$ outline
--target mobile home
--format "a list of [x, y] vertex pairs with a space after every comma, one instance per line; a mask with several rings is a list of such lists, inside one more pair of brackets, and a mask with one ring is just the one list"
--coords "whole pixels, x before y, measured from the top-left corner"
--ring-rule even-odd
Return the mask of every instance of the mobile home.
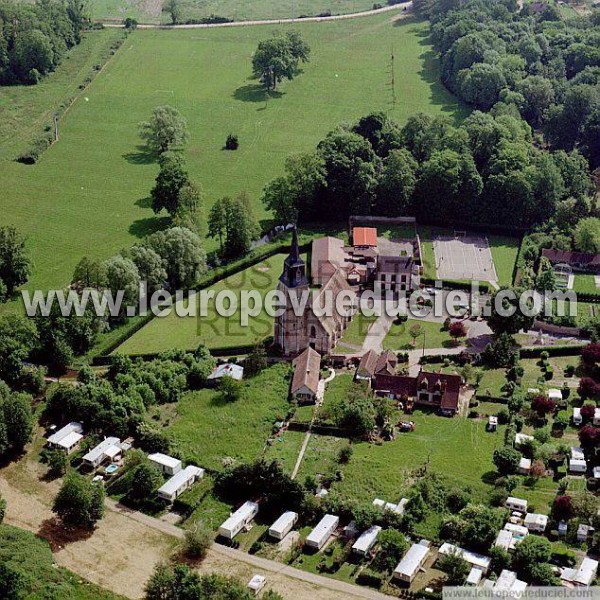
[[334, 515], [326, 514], [308, 536], [306, 540], [306, 545], [317, 550], [321, 549], [336, 529], [339, 523], [339, 517]]
[[122, 450], [120, 446], [120, 439], [116, 437], [108, 437], [82, 457], [83, 463], [94, 469], [98, 467], [106, 460], [114, 461], [122, 454]]
[[47, 443], [51, 448], [65, 451], [68, 455], [76, 450], [83, 438], [83, 427], [81, 423], [77, 422], [71, 422], [47, 438]]
[[573, 473], [578, 473], [582, 474], [586, 473], [587, 469], [587, 463], [585, 459], [569, 459], [569, 471]]
[[156, 453], [148, 455], [148, 459], [160, 469], [163, 474], [170, 476], [177, 474], [182, 468], [182, 464], [181, 460], [175, 458], [161, 453]]
[[393, 574], [394, 578], [406, 583], [411, 583], [425, 563], [430, 552], [428, 540], [422, 540], [418, 543], [412, 545], [395, 569]]
[[251, 501], [247, 501], [224, 522], [219, 528], [218, 533], [225, 538], [231, 540], [246, 527], [250, 524], [259, 511], [259, 505], [256, 503]]
[[506, 507], [512, 510], [523, 512], [527, 512], [528, 503], [527, 500], [519, 498], [509, 496], [506, 501], [505, 504]]
[[268, 532], [270, 536], [278, 540], [282, 540], [292, 529], [298, 520], [298, 513], [291, 511], [286, 511], [273, 523]]
[[159, 488], [157, 493], [160, 498], [171, 503], [199, 479], [204, 476], [204, 471], [205, 470], [193, 465], [188, 465], [186, 468], [178, 472], [167, 481], [164, 485]]
[[381, 530], [381, 526], [373, 525], [362, 533], [352, 547], [353, 552], [361, 556], [365, 556], [371, 549], [374, 545]]

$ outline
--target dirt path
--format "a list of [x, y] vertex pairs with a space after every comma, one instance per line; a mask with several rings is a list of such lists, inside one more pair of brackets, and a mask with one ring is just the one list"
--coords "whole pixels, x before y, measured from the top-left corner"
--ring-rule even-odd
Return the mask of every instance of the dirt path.
[[[341, 20], [376, 15], [383, 13], [399, 10], [408, 13], [412, 7], [412, 0], [411, 1], [367, 11], [324, 17], [309, 17], [301, 19], [284, 19], [241, 21], [236, 21], [225, 23], [197, 24], [166, 25], [158, 24], [139, 24], [137, 29], [197, 29], [223, 27], [237, 27], [263, 25], [276, 25], [292, 23], [317, 22], [324, 22]], [[123, 28], [123, 23], [111, 23], [105, 22], [104, 27], [114, 27]]]
[[[6, 522], [10, 524], [30, 531], [48, 540], [53, 550], [56, 563], [105, 588], [132, 599], [142, 598], [144, 585], [158, 562], [168, 560], [174, 553], [183, 536], [182, 530], [173, 525], [128, 509], [107, 498], [107, 512], [94, 533], [88, 536], [70, 537], [54, 519], [50, 506], [59, 484], [55, 482], [46, 483], [41, 479], [44, 470], [37, 462], [26, 458], [2, 470], [0, 477], [0, 492], [7, 502]], [[384, 600], [389, 597], [372, 590], [296, 569], [280, 563], [244, 553], [215, 543], [198, 569], [203, 573], [218, 573], [237, 577], [246, 582], [255, 574], [262, 574], [267, 577], [267, 588], [275, 590], [287, 598], [297, 600], [345, 600], [349, 597], [371, 600]]]

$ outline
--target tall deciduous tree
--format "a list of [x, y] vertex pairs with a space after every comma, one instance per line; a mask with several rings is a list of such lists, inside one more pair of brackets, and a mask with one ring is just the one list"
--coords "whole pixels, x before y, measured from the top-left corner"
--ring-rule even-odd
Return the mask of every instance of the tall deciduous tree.
[[178, 110], [168, 105], [155, 107], [149, 121], [140, 123], [140, 136], [147, 144], [150, 149], [157, 153], [163, 153], [175, 146], [179, 146], [185, 143], [189, 137], [186, 118], [182, 117]]
[[[30, 263], [26, 253], [24, 239], [13, 226], [2, 226], [0, 229], [0, 280], [5, 286], [7, 298], [12, 296], [17, 287], [27, 282], [30, 271]], [[0, 301], [4, 300], [0, 296]]]
[[76, 473], [71, 473], [65, 479], [55, 499], [52, 510], [62, 521], [66, 526], [88, 529], [93, 528], [97, 521], [101, 519], [104, 513], [104, 491], [103, 487]]
[[172, 216], [176, 215], [180, 206], [181, 193], [184, 188], [189, 185], [189, 177], [184, 165], [183, 159], [178, 155], [169, 153], [162, 156], [160, 162], [160, 169], [156, 179], [155, 185], [151, 192], [152, 204], [153, 212], [158, 213], [164, 209]]

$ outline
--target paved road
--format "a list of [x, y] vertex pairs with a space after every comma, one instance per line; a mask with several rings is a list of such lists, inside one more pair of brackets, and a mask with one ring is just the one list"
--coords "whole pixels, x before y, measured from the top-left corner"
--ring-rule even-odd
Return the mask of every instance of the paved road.
[[[294, 23], [315, 22], [324, 22], [342, 20], [368, 16], [395, 11], [409, 12], [412, 7], [412, 0], [411, 1], [391, 6], [386, 6], [379, 9], [365, 11], [361, 12], [320, 17], [308, 17], [300, 19], [294, 19], [290, 18], [286, 19], [261, 20], [243, 21], [235, 21], [227, 23], [195, 24], [168, 25], [154, 24], [139, 24], [137, 29], [204, 29], [222, 27], [236, 27], [266, 25], [273, 25]], [[123, 23], [104, 23], [104, 27], [119, 28], [123, 28]]]
[[[390, 597], [370, 589], [350, 584], [304, 571], [273, 561], [266, 559], [215, 543], [211, 546], [211, 551], [222, 555], [234, 560], [248, 564], [264, 572], [277, 573], [324, 588], [346, 594], [351, 597], [362, 598], [369, 600], [389, 600]], [[176, 526], [124, 507], [113, 500], [106, 498], [106, 505], [109, 510], [122, 514], [150, 528], [179, 539], [183, 539], [184, 533], [182, 529]]]

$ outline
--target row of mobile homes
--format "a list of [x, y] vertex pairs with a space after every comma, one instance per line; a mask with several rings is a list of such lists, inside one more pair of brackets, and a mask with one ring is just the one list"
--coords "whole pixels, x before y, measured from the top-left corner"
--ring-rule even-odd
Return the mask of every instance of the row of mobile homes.
[[198, 480], [204, 476], [204, 469], [198, 467], [193, 465], [189, 465], [184, 469], [179, 471], [174, 475], [162, 486], [158, 490], [158, 496], [165, 501], [172, 503], [186, 490], [194, 484]]
[[183, 469], [181, 460], [175, 458], [161, 453], [154, 453], [147, 456], [149, 461], [159, 468], [164, 475], [173, 476]]
[[107, 460], [114, 462], [122, 456], [123, 451], [120, 444], [120, 439], [116, 437], [107, 437], [99, 444], [83, 456], [82, 460], [85, 465], [93, 469], [97, 468]]
[[430, 542], [426, 540], [422, 540], [418, 543], [412, 545], [395, 569], [393, 574], [394, 578], [408, 584], [412, 583], [417, 574], [423, 567], [430, 553]]
[[547, 527], [548, 521], [548, 516], [542, 514], [536, 513], [528, 513], [525, 517], [524, 522], [524, 526], [531, 532], [544, 533]]
[[286, 511], [273, 523], [268, 532], [271, 537], [278, 540], [284, 539], [289, 532], [293, 529], [298, 520], [298, 513], [291, 511]]
[[248, 526], [259, 512], [259, 506], [257, 503], [250, 501], [246, 501], [239, 509], [232, 514], [219, 528], [218, 532], [222, 537], [231, 540], [239, 533]]
[[376, 525], [373, 525], [362, 533], [352, 547], [353, 552], [361, 556], [366, 556], [375, 544], [378, 536], [382, 528]]
[[326, 514], [312, 531], [306, 539], [306, 546], [319, 550], [325, 545], [338, 526], [339, 522], [339, 517], [330, 514]]
[[528, 504], [527, 500], [509, 496], [505, 502], [505, 506], [511, 510], [513, 510], [525, 513], [527, 512]]
[[480, 568], [485, 575], [490, 567], [491, 559], [487, 556], [458, 547], [448, 543], [443, 543], [439, 550], [439, 555], [451, 555], [456, 554], [460, 556], [473, 567]]
[[47, 438], [47, 443], [50, 448], [64, 451], [66, 454], [70, 454], [77, 449], [83, 438], [83, 427], [81, 423], [77, 422], [71, 422]]

